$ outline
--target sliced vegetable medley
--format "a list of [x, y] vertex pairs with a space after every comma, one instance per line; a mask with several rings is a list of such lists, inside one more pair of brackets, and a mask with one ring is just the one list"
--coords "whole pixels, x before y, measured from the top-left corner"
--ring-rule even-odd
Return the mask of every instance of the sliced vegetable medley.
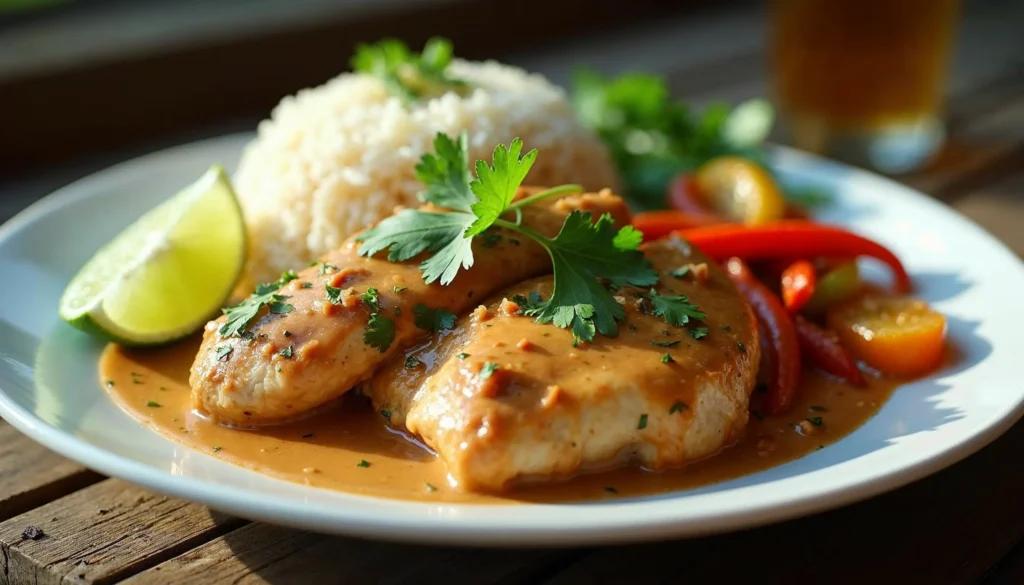
[[[802, 368], [806, 363], [857, 388], [867, 385], [862, 365], [883, 375], [920, 376], [938, 368], [945, 352], [946, 322], [944, 316], [910, 295], [913, 282], [899, 258], [880, 243], [842, 228], [815, 222], [806, 208], [788, 201], [776, 180], [760, 162], [731, 153], [709, 159], [692, 172], [679, 173], [667, 186], [666, 209], [637, 212], [633, 224], [650, 241], [673, 235], [681, 237], [724, 266], [758, 318], [762, 343], [760, 410], [770, 415], [788, 411], [799, 391]], [[861, 257], [882, 263], [891, 275], [893, 293], [872, 290], [861, 278], [857, 262]]]

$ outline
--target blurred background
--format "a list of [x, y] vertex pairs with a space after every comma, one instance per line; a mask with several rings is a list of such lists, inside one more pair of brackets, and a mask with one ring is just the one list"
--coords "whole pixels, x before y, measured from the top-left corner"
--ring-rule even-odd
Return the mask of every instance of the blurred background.
[[10, 193], [41, 195], [89, 172], [162, 147], [229, 132], [251, 130], [283, 96], [320, 83], [346, 69], [355, 44], [393, 35], [417, 48], [433, 34], [451, 38], [459, 56], [472, 59], [497, 58], [544, 74], [567, 87], [574, 69], [586, 65], [608, 74], [641, 70], [663, 75], [672, 94], [697, 107], [715, 101], [734, 103], [753, 97], [769, 97], [781, 119], [770, 138], [888, 173], [908, 173], [935, 164], [970, 165], [973, 134], [986, 133], [984, 148], [1017, 149], [1017, 136], [1000, 137], [1024, 119], [978, 121], [977, 112], [1024, 97], [1024, 0], [773, 0], [629, 0], [237, 0], [0, 0], [0, 217], [9, 217]]

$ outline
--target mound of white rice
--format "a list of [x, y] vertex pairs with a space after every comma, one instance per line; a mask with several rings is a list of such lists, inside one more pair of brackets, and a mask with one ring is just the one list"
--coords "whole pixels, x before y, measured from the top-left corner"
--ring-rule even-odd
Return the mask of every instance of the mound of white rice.
[[471, 161], [481, 158], [488, 160], [495, 145], [520, 137], [526, 150], [537, 148], [540, 153], [525, 184], [546, 186], [577, 182], [591, 191], [620, 185], [607, 151], [597, 137], [577, 122], [564, 91], [538, 75], [494, 62], [453, 61], [447, 71], [450, 76], [469, 82], [470, 88], [463, 97], [453, 92], [407, 105], [387, 92], [381, 80], [364, 74], [345, 73], [322, 85], [285, 98], [259, 127], [258, 136], [244, 151], [234, 182], [243, 207], [250, 238], [250, 258], [244, 285], [275, 279], [284, 270], [301, 268], [313, 259], [339, 246], [348, 236], [391, 214], [396, 205], [417, 206], [416, 194], [423, 188], [414, 175], [414, 166], [425, 151], [430, 150], [438, 130], [453, 136], [467, 130]]

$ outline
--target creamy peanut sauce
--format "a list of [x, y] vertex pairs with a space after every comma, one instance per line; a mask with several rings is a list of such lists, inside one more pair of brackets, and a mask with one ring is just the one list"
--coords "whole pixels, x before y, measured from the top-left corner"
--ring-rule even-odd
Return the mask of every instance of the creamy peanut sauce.
[[[637, 469], [624, 469], [578, 477], [557, 484], [522, 486], [500, 496], [459, 492], [448, 485], [444, 466], [428, 449], [387, 427], [384, 419], [361, 397], [349, 392], [340, 403], [297, 422], [251, 430], [222, 427], [192, 413], [187, 376], [201, 339], [195, 338], [162, 349], [131, 350], [110, 343], [100, 360], [101, 384], [127, 413], [160, 434], [211, 456], [280, 479], [343, 492], [402, 499], [447, 502], [497, 503], [575, 501], [639, 496], [682, 490], [719, 482], [782, 464], [829, 445], [859, 427], [881, 407], [899, 381], [869, 375], [867, 388], [857, 389], [810, 370], [804, 373], [800, 399], [789, 415], [761, 420], [753, 415], [742, 439], [715, 456], [677, 470], [655, 473]], [[799, 433], [795, 426], [801, 424], [810, 434]]]

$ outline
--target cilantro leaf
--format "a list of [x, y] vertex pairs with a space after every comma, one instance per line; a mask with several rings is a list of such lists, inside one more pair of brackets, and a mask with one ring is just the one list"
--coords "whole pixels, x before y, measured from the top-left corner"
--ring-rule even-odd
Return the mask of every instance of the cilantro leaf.
[[477, 179], [470, 184], [471, 191], [480, 199], [470, 207], [477, 218], [466, 232], [466, 236], [470, 237], [481, 233], [489, 227], [507, 210], [520, 186], [537, 158], [538, 151], [534, 149], [521, 156], [523, 141], [516, 137], [507, 147], [501, 144], [497, 145], [493, 151], [491, 167], [486, 162], [478, 160], [476, 164]]
[[481, 366], [480, 377], [483, 379], [487, 379], [496, 371], [500, 369], [499, 365], [489, 361], [484, 363], [482, 367]]
[[465, 87], [465, 82], [448, 76], [445, 71], [453, 59], [452, 44], [446, 39], [434, 37], [427, 42], [421, 54], [414, 54], [402, 41], [395, 39], [384, 39], [375, 44], [359, 44], [351, 61], [353, 70], [379, 78], [391, 93], [408, 102], [425, 95]]
[[379, 295], [377, 289], [373, 287], [368, 287], [362, 298], [362, 299], [371, 310], [372, 313], [376, 313], [380, 312]]
[[329, 285], [325, 285], [325, 289], [327, 298], [330, 303], [336, 305], [341, 302], [341, 294], [343, 289], [339, 287], [333, 287]]
[[561, 328], [569, 328], [577, 341], [592, 341], [595, 331], [610, 337], [617, 336], [617, 322], [625, 318], [625, 310], [597, 279], [602, 277], [615, 286], [648, 286], [658, 282], [657, 274], [639, 251], [619, 249], [615, 244], [617, 234], [612, 217], [606, 214], [592, 224], [590, 212], [573, 211], [566, 219], [559, 234], [553, 239], [543, 238], [540, 242], [548, 251], [552, 259], [554, 270], [554, 286], [551, 297], [537, 307], [526, 312], [544, 323], [550, 322]]
[[468, 138], [465, 132], [461, 133], [456, 141], [440, 131], [434, 140], [434, 153], [425, 153], [415, 168], [415, 174], [418, 180], [426, 186], [426, 190], [420, 194], [421, 200], [432, 203], [438, 206], [468, 213], [476, 198], [469, 187], [473, 179], [469, 169], [468, 152]]
[[628, 225], [620, 229], [615, 236], [613, 243], [616, 248], [620, 250], [634, 250], [638, 249], [643, 240], [643, 233], [632, 226]]
[[356, 239], [362, 243], [358, 251], [361, 256], [372, 256], [383, 250], [388, 249], [388, 261], [399, 262], [408, 260], [425, 251], [436, 252], [446, 246], [454, 239], [461, 237], [467, 226], [475, 220], [475, 216], [468, 213], [437, 213], [406, 209], [385, 219], [372, 228], [361, 233]]
[[647, 296], [651, 303], [653, 314], [663, 318], [671, 325], [682, 326], [688, 323], [691, 319], [702, 320], [706, 318], [706, 314], [696, 305], [690, 302], [686, 295], [667, 296], [658, 294], [652, 288]]
[[456, 320], [456, 315], [442, 308], [431, 308], [422, 303], [418, 303], [414, 308], [414, 322], [418, 328], [430, 331], [436, 333], [442, 330], [448, 330], [453, 328]]
[[695, 340], [699, 340], [707, 336], [710, 330], [706, 327], [696, 327], [688, 330], [689, 335]]
[[451, 283], [460, 268], [469, 269], [474, 263], [474, 256], [472, 248], [472, 239], [461, 235], [455, 237], [428, 259], [421, 263], [420, 267], [423, 272], [424, 280], [428, 285], [439, 280], [442, 286]]
[[511, 300], [520, 306], [517, 313], [521, 315], [530, 310], [537, 309], [543, 301], [539, 293], [535, 291], [531, 291], [527, 296], [517, 294], [513, 296]]
[[351, 65], [354, 71], [372, 75], [382, 80], [389, 91], [405, 100], [412, 100], [418, 97], [418, 93], [405, 85], [399, 77], [398, 71], [401, 66], [413, 62], [413, 54], [403, 42], [396, 39], [384, 39], [373, 45], [363, 44], [358, 45], [351, 61]]
[[383, 354], [390, 347], [395, 337], [395, 324], [393, 320], [378, 313], [372, 313], [364, 331], [363, 339], [365, 344], [377, 349]]
[[290, 297], [278, 293], [279, 289], [285, 284], [291, 280], [289, 272], [283, 274], [279, 281], [259, 284], [251, 295], [237, 305], [223, 309], [223, 313], [226, 317], [225, 323], [219, 328], [218, 333], [223, 337], [240, 336], [258, 315], [261, 309], [267, 305], [270, 312], [280, 314], [289, 312], [293, 310], [293, 306], [283, 302]]

